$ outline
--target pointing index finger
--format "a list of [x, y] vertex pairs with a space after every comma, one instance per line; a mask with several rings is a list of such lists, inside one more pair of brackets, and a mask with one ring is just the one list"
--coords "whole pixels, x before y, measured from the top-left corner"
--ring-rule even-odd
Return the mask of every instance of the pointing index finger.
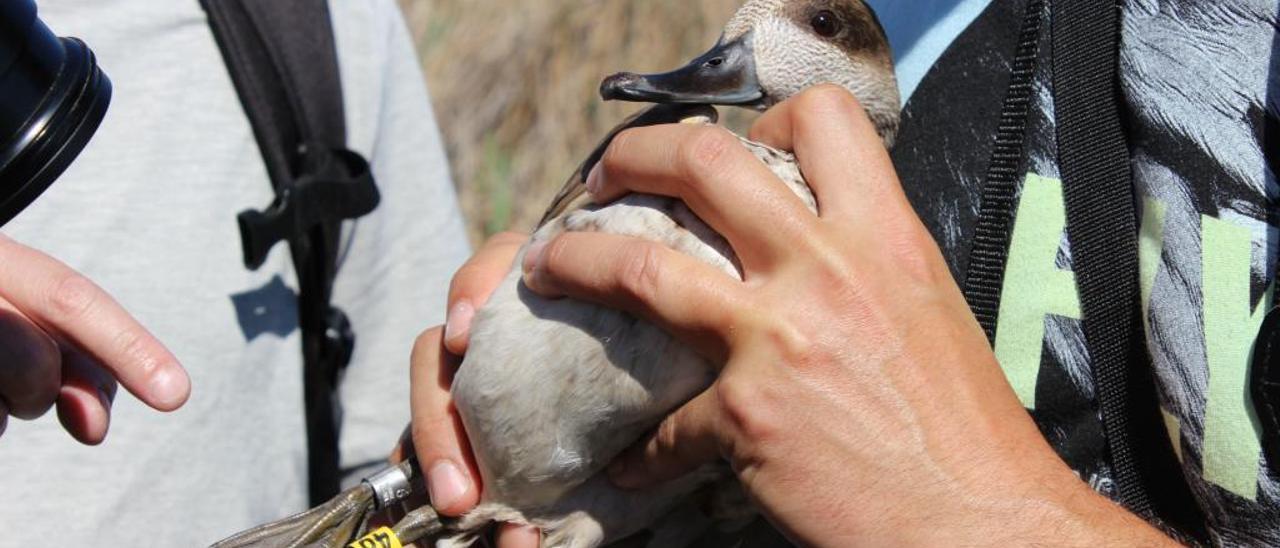
[[116, 377], [122, 385], [143, 402], [157, 410], [171, 411], [184, 404], [190, 393], [190, 381], [185, 371], [171, 352], [107, 293], [87, 278], [53, 258], [0, 235], [0, 260], [5, 265], [0, 270], [0, 294], [29, 318], [56, 338], [67, 341], [94, 358]]

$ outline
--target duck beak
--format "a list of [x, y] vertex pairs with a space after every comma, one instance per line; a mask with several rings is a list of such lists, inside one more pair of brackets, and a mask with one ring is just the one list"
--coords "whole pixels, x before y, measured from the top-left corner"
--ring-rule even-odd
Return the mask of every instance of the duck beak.
[[671, 72], [647, 75], [620, 73], [606, 78], [599, 89], [604, 100], [619, 100], [644, 102], [753, 106], [762, 105], [765, 95], [758, 81], [749, 32], [729, 43], [721, 43], [684, 67]]

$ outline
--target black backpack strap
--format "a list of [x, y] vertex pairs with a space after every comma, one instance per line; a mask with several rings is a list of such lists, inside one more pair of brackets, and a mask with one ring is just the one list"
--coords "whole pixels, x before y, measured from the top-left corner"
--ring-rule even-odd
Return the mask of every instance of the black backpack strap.
[[1003, 103], [992, 157], [982, 190], [979, 218], [976, 225], [964, 287], [965, 298], [990, 341], [994, 346], [996, 326], [1018, 189], [1023, 177], [1024, 145], [1033, 90], [1033, 80], [1038, 65], [1040, 37], [1044, 10], [1044, 0], [1029, 0], [1026, 5], [1009, 83]]
[[[1057, 0], [1050, 3], [1054, 106], [1057, 120], [1059, 165], [1064, 185], [1068, 238], [1083, 314], [1082, 328], [1085, 335], [1117, 493], [1124, 506], [1150, 520], [1158, 521], [1183, 536], [1206, 539], [1203, 516], [1184, 480], [1161, 421], [1139, 300], [1137, 207], [1122, 119], [1122, 97], [1119, 85], [1120, 7], [1119, 0]], [[990, 340], [994, 339], [1017, 193], [1023, 172], [1025, 138], [1045, 0], [1028, 0], [985, 187], [964, 289], [966, 298]]]
[[335, 394], [340, 373], [350, 359], [355, 339], [345, 314], [330, 304], [333, 281], [336, 275], [341, 221], [370, 213], [380, 199], [366, 160], [347, 149], [342, 90], [328, 4], [325, 0], [200, 0], [254, 132], [276, 196], [267, 209], [244, 211], [238, 218], [246, 267], [254, 270], [262, 264], [271, 248], [280, 241], [288, 241], [299, 284], [298, 313], [304, 354], [304, 390], [309, 456], [309, 485], [312, 504], [327, 500], [339, 491], [338, 427], [341, 413]]
[[1059, 161], [1064, 187], [1068, 233], [1083, 315], [1082, 326], [1088, 346], [1104, 428], [1109, 445], [1113, 476], [1121, 501], [1134, 512], [1150, 517], [1151, 500], [1141, 481], [1134, 452], [1134, 413], [1147, 414], [1133, 407], [1135, 393], [1150, 385], [1148, 359], [1139, 312], [1138, 224], [1128, 151], [1120, 120], [1117, 58], [1120, 14], [1116, 0], [1069, 0], [1054, 3], [1052, 38], [1054, 54], [1054, 101], [1058, 124]]
[[1133, 185], [1128, 145], [1122, 124], [1123, 98], [1119, 77], [1119, 61], [1122, 11], [1120, 0], [1062, 0], [1052, 3], [1053, 94], [1057, 123], [1058, 156], [1065, 197], [1067, 233], [1083, 313], [1082, 327], [1086, 340], [1115, 484], [1120, 501], [1133, 512], [1204, 539], [1203, 518], [1185, 482], [1159, 415], [1159, 403], [1141, 315], [1139, 280], [1137, 196]]

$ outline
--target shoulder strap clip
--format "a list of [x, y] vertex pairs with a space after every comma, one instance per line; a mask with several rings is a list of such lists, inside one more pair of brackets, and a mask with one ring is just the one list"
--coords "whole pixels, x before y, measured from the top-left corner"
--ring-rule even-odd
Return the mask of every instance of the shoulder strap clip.
[[238, 215], [244, 263], [248, 269], [255, 270], [263, 264], [270, 249], [281, 241], [299, 241], [309, 230], [317, 225], [358, 218], [371, 212], [377, 207], [380, 197], [366, 160], [358, 154], [346, 149], [337, 149], [316, 143], [302, 145], [298, 152], [299, 176], [278, 188], [273, 202], [264, 210], [248, 209]]

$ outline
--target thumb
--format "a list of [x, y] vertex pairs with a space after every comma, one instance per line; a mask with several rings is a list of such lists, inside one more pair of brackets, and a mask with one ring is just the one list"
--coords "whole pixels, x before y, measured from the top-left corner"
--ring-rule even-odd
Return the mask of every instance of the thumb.
[[512, 232], [502, 232], [491, 237], [474, 256], [467, 261], [454, 275], [449, 292], [444, 344], [449, 351], [457, 355], [464, 355], [469, 344], [470, 326], [477, 310], [486, 303], [489, 297], [511, 270], [518, 250], [528, 239], [528, 235]]
[[609, 466], [607, 472], [614, 484], [625, 489], [642, 489], [677, 478], [721, 457], [727, 436], [721, 427], [721, 413], [716, 390], [713, 386], [697, 396], [664, 420], [653, 433], [628, 449]]

